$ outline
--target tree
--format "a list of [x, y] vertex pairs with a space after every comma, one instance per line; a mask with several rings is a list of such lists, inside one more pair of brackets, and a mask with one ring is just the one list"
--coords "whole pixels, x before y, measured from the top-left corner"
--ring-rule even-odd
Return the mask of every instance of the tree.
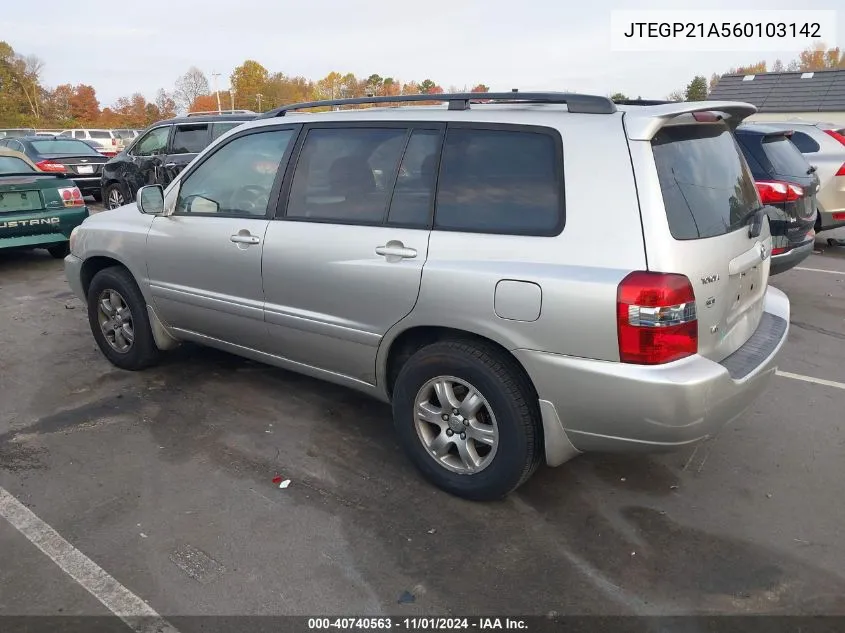
[[7, 125], [16, 126], [22, 124], [29, 124], [37, 120], [40, 115], [40, 99], [42, 92], [39, 82], [39, 74], [43, 64], [38, 58], [34, 57], [25, 58], [17, 54], [8, 43], [0, 40], [0, 117]]
[[207, 78], [201, 70], [192, 65], [189, 70], [176, 81], [173, 96], [178, 106], [183, 108], [188, 109], [198, 96], [205, 95], [210, 93], [209, 83]]
[[372, 74], [367, 78], [366, 83], [366, 89], [367, 93], [378, 96], [382, 95], [383, 91], [384, 83], [384, 79], [380, 75], [376, 74]]
[[90, 125], [95, 124], [100, 115], [100, 110], [99, 103], [96, 97], [96, 92], [93, 86], [83, 84], [79, 84], [73, 88], [69, 98], [68, 103], [71, 118], [81, 124]]
[[685, 92], [685, 101], [704, 101], [707, 97], [707, 79], [703, 76], [695, 76], [687, 86]]
[[765, 60], [745, 66], [740, 66], [736, 68], [732, 68], [725, 74], [741, 74], [746, 75], [763, 73], [767, 72], [767, 64]]
[[159, 119], [164, 119], [173, 118], [176, 114], [177, 107], [174, 98], [166, 91], [161, 87], [156, 94], [155, 105], [158, 111], [157, 115]]
[[246, 60], [239, 66], [235, 68], [230, 77], [231, 86], [235, 92], [235, 108], [255, 109], [257, 103], [256, 99], [258, 94], [262, 94], [269, 77], [269, 71], [255, 60]]
[[798, 70], [805, 71], [811, 71], [828, 69], [845, 68], [845, 55], [841, 54], [839, 47], [828, 49], [821, 41], [815, 45], [806, 49], [799, 54], [798, 63]]
[[401, 93], [402, 95], [415, 94], [421, 94], [421, 86], [414, 81], [410, 81], [402, 85]]
[[388, 77], [383, 80], [382, 85], [383, 94], [386, 96], [396, 96], [400, 94], [401, 90], [401, 82], [398, 81], [391, 77]]
[[611, 95], [610, 98], [613, 101], [624, 101], [628, 100], [628, 98], [625, 94], [620, 92], [616, 92]]
[[199, 95], [188, 108], [188, 112], [204, 112], [217, 111], [217, 101], [215, 95]]
[[480, 83], [471, 89], [471, 92], [476, 93], [480, 93], [489, 92], [490, 90], [489, 86], [488, 86], [484, 84]]
[[436, 93], [435, 88], [437, 87], [435, 83], [430, 79], [426, 79], [419, 84], [419, 92], [423, 94], [432, 94]]
[[801, 70], [801, 63], [799, 59], [792, 59], [788, 64], [786, 68], [787, 72], [795, 72]]
[[680, 102], [685, 100], [685, 94], [683, 90], [676, 90], [668, 94], [666, 98], [669, 101]]
[[720, 74], [714, 73], [711, 76], [708, 87], [708, 93], [713, 92], [721, 78]]
[[772, 72], [783, 72], [785, 69], [783, 62], [779, 59], [776, 59], [772, 67]]

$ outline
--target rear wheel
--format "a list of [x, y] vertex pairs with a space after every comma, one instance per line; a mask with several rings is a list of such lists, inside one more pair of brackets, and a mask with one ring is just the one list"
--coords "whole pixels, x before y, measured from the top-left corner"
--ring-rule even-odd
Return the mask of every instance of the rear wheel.
[[103, 195], [105, 198], [105, 204], [107, 209], [112, 209], [117, 208], [126, 204], [126, 199], [123, 192], [117, 183], [113, 183], [104, 188]]
[[53, 257], [58, 259], [62, 259], [66, 257], [69, 253], [69, 242], [64, 242], [62, 243], [47, 247], [48, 253]]
[[146, 303], [135, 281], [126, 269], [119, 267], [111, 267], [102, 270], [96, 274], [91, 282], [87, 295], [89, 323], [94, 337], [99, 347], [108, 360], [118, 367], [128, 370], [140, 370], [152, 365], [158, 360], [161, 354], [154, 341], [146, 308]]
[[476, 342], [448, 341], [429, 345], [415, 353], [399, 371], [393, 395], [394, 424], [404, 450], [424, 476], [435, 485], [457, 496], [475, 500], [491, 500], [503, 497], [526, 481], [539, 465], [543, 453], [537, 401], [529, 382], [514, 360], [493, 346]]

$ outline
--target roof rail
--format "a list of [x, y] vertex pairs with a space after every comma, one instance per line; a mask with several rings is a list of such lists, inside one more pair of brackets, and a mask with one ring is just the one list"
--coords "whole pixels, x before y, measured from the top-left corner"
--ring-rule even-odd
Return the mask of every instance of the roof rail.
[[373, 96], [305, 102], [285, 105], [262, 114], [257, 119], [280, 117], [291, 111], [320, 107], [371, 104], [406, 103], [436, 101], [447, 102], [449, 110], [469, 110], [471, 102], [488, 101], [515, 103], [544, 104], [566, 104], [571, 113], [608, 114], [616, 113], [616, 107], [610, 99], [604, 96], [553, 92], [498, 92], [494, 93], [460, 93], [416, 94], [393, 96]]
[[614, 100], [613, 102], [618, 105], [645, 106], [666, 105], [664, 104], [674, 103], [673, 101], [667, 100], [655, 100], [633, 99], [626, 99], [622, 100]]
[[247, 114], [251, 115], [258, 114], [255, 112], [250, 110], [240, 109], [233, 110], [231, 109], [225, 109], [223, 110], [201, 111], [187, 113], [187, 117], [198, 116], [225, 115], [236, 114]]

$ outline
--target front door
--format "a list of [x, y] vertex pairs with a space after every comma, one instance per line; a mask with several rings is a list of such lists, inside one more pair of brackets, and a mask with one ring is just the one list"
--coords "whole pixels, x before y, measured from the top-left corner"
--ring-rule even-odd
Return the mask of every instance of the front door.
[[125, 180], [128, 190], [123, 193], [129, 197], [127, 201], [133, 199], [140, 187], [152, 184], [160, 184], [159, 173], [162, 168], [167, 149], [171, 126], [161, 126], [148, 131], [132, 148], [129, 155], [132, 164]]
[[268, 221], [267, 215], [269, 201], [275, 198], [281, 184], [280, 167], [285, 165], [297, 126], [253, 129], [229, 139], [201, 162], [190, 169], [167, 193], [168, 204], [174, 198], [175, 209], [172, 215], [154, 218], [147, 242], [147, 263], [151, 290], [158, 313], [170, 327], [246, 347], [260, 349], [266, 344], [266, 328], [263, 321], [264, 300], [261, 275], [261, 258]]
[[210, 137], [210, 123], [193, 123], [189, 124], [175, 125], [171, 139], [167, 157], [159, 174], [159, 184], [166, 186], [202, 151], [208, 146]]
[[373, 384], [377, 348], [384, 334], [413, 309], [418, 295], [422, 272], [427, 256], [436, 167], [443, 129], [399, 123], [350, 126], [311, 126], [301, 141], [297, 167], [275, 220], [270, 222], [265, 241], [263, 267], [266, 319], [274, 352], [285, 358]]

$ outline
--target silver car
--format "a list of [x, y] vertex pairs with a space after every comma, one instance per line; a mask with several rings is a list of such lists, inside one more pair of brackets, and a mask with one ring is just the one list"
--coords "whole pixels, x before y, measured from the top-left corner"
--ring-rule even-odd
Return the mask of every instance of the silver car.
[[791, 139], [812, 166], [816, 167], [820, 183], [820, 188], [817, 194], [818, 212], [816, 227], [816, 233], [845, 225], [845, 136], [836, 124], [817, 123], [802, 121], [766, 122], [766, 126], [792, 131]]
[[116, 366], [133, 371], [149, 366], [182, 341], [199, 343], [356, 389], [392, 404], [396, 433], [409, 458], [432, 483], [454, 494], [473, 499], [501, 498], [527, 480], [542, 461], [554, 467], [585, 451], [664, 450], [699, 442], [742, 414], [768, 384], [787, 336], [790, 306], [786, 295], [768, 285], [771, 244], [768, 219], [730, 129], [756, 110], [746, 103], [714, 102], [618, 107], [605, 97], [550, 92], [438, 95], [444, 106], [339, 109], [361, 103], [433, 101], [432, 94], [316, 102], [336, 110], [297, 115], [308, 103], [278, 109], [224, 134], [193, 160], [166, 189], [150, 185], [139, 190], [136, 203], [89, 217], [73, 234], [65, 273], [74, 292], [87, 303], [91, 330], [103, 354]]

